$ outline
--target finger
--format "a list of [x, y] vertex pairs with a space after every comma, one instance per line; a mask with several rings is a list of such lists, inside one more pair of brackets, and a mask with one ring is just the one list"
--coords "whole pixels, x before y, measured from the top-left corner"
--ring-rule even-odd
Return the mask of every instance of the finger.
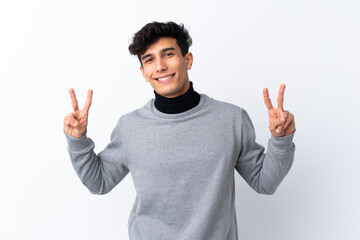
[[285, 123], [289, 115], [289, 112], [287, 111], [283, 111], [285, 112], [280, 113], [280, 116], [276, 118], [272, 118], [271, 121], [273, 124], [277, 126], [282, 125]]
[[269, 127], [270, 131], [276, 131], [280, 126], [281, 128], [281, 130], [283, 126], [286, 121], [286, 117], [284, 115], [283, 117], [275, 119], [276, 120], [271, 121]]
[[293, 122], [294, 120], [294, 115], [290, 113], [289, 112], [289, 116], [287, 120], [284, 125], [284, 131], [289, 125], [289, 124]]
[[64, 119], [64, 124], [69, 127], [71, 127], [74, 121], [76, 121], [72, 113], [68, 114]]
[[75, 89], [70, 88], [69, 91], [70, 96], [72, 105], [75, 112], [76, 111], [78, 110], [78, 102], [76, 98], [76, 96], [74, 90]]
[[280, 108], [283, 112], [283, 104], [284, 96], [285, 86], [286, 88], [285, 84], [281, 84], [280, 87], [278, 95], [277, 104], [278, 102], [278, 108]]
[[64, 117], [64, 123], [65, 125], [69, 125], [70, 118], [71, 117], [69, 116], [73, 114], [69, 114], [68, 115]]
[[289, 112], [288, 111], [285, 111], [281, 112], [281, 114], [280, 119], [279, 117], [280, 122], [285, 123], [285, 122], [288, 118], [289, 116]]
[[66, 126], [75, 128], [79, 126], [79, 122], [74, 118], [73, 117], [69, 117], [66, 122], [65, 121]]
[[75, 119], [71, 122], [71, 126], [74, 128], [77, 128], [79, 126], [79, 122]]
[[266, 88], [264, 88], [263, 91], [264, 101], [266, 106], [268, 110], [271, 110], [273, 107], [271, 101], [269, 97], [268, 89]]
[[[283, 124], [277, 127], [276, 129], [276, 133], [281, 133], [281, 132], [286, 130], [289, 125], [294, 121], [294, 115], [287, 111], [285, 111], [284, 113], [284, 117], [283, 115], [280, 120]], [[284, 123], [284, 119], [286, 120]]]
[[91, 105], [92, 101], [93, 90], [91, 89], [89, 89], [88, 92], [86, 101], [84, 106], [84, 110], [88, 111]]

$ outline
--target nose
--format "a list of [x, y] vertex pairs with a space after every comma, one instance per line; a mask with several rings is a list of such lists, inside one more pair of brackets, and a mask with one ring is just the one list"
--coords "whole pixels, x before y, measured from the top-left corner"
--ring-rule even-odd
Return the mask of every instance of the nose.
[[165, 63], [163, 59], [162, 58], [158, 58], [156, 62], [156, 71], [158, 72], [162, 72], [166, 70], [167, 68]]

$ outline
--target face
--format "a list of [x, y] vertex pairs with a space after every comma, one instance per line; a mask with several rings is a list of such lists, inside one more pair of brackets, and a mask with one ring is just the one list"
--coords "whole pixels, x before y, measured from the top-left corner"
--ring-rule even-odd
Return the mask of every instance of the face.
[[191, 69], [193, 58], [192, 54], [188, 53], [184, 56], [182, 55], [180, 47], [177, 44], [176, 39], [169, 37], [163, 37], [149, 47], [143, 55], [141, 55], [141, 60], [143, 65], [140, 69], [146, 82], [149, 82], [157, 94], [168, 98], [172, 98], [183, 94], [189, 89], [190, 85], [187, 71]]

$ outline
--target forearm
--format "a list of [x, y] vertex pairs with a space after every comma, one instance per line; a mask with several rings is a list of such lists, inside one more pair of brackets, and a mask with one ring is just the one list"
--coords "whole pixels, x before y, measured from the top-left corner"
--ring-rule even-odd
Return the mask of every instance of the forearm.
[[293, 134], [287, 136], [281, 137], [276, 137], [272, 136], [268, 143], [267, 153], [263, 155], [262, 167], [257, 177], [258, 179], [256, 189], [257, 192], [265, 194], [273, 194], [291, 168], [294, 158], [295, 146], [292, 140], [294, 136], [294, 132]]
[[66, 138], [68, 143], [68, 151], [74, 168], [82, 183], [93, 193], [99, 193], [99, 189], [101, 188], [102, 176], [100, 163], [101, 163], [98, 159], [98, 157], [94, 151], [95, 145], [93, 141], [85, 135], [80, 138], [75, 138], [65, 133]]
[[281, 137], [274, 137], [272, 134], [268, 144], [268, 148], [267, 153], [264, 153], [265, 149], [262, 145], [258, 144], [255, 140], [255, 131], [250, 119], [246, 111], [242, 111], [242, 119], [241, 150], [236, 165], [236, 169], [244, 179], [256, 192], [264, 194], [273, 194], [289, 170], [294, 159], [294, 155], [295, 147], [293, 142], [292, 142], [295, 132], [287, 136]]
[[121, 181], [126, 176], [129, 171], [123, 163], [124, 159], [122, 152], [122, 147], [118, 140], [118, 136], [115, 130], [112, 135], [112, 141], [104, 150], [97, 155], [94, 151], [95, 145], [93, 141], [85, 135], [80, 138], [75, 138], [65, 134], [68, 144], [68, 150], [72, 163], [77, 174], [84, 185], [94, 194], [103, 194], [107, 193]]

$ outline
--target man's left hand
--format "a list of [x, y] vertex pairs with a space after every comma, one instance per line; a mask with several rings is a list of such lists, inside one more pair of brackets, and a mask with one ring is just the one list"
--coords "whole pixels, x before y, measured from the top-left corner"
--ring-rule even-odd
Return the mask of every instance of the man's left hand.
[[277, 109], [273, 108], [271, 101], [269, 97], [268, 89], [266, 88], [263, 89], [264, 102], [268, 110], [269, 118], [269, 129], [271, 132], [273, 136], [278, 137], [286, 136], [292, 134], [295, 130], [295, 126], [294, 115], [290, 113], [290, 112], [283, 109], [284, 94], [285, 88], [285, 84], [281, 84], [280, 87], [278, 95], [277, 104]]

